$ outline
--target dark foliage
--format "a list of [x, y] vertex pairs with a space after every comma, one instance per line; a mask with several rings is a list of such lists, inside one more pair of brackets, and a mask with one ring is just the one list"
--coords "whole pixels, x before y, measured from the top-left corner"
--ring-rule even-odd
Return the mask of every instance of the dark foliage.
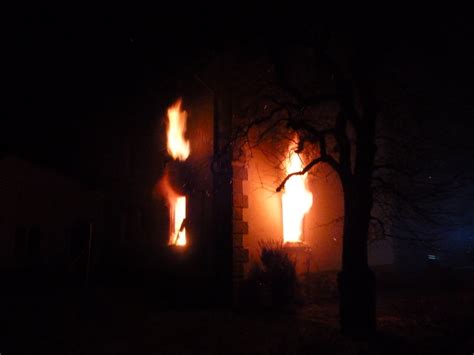
[[255, 264], [250, 273], [250, 280], [260, 286], [260, 299], [265, 304], [275, 308], [283, 308], [292, 304], [296, 299], [298, 287], [298, 281], [295, 268], [295, 264], [290, 258], [288, 254], [285, 250], [282, 243], [270, 241], [272, 242], [260, 242], [260, 264]]

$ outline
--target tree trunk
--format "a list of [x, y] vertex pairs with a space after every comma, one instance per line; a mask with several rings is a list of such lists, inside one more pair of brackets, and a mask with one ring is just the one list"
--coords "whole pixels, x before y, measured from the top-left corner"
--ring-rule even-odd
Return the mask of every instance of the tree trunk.
[[[356, 126], [357, 138], [356, 158], [353, 173], [346, 170], [341, 179], [344, 191], [344, 221], [342, 270], [338, 276], [338, 280], [340, 295], [340, 322], [342, 334], [359, 338], [366, 338], [375, 333], [376, 329], [376, 306], [375, 275], [368, 265], [367, 245], [370, 219], [373, 201], [371, 187], [371, 182], [376, 149], [375, 144], [375, 106], [372, 100], [373, 95], [363, 95], [365, 109], [364, 115]], [[363, 89], [364, 93], [370, 92]]]
[[369, 220], [369, 216], [364, 216], [361, 210], [364, 203], [357, 198], [356, 193], [349, 193], [345, 192], [345, 210], [343, 244], [343, 255], [342, 270], [338, 276], [338, 282], [340, 297], [340, 320], [341, 332], [345, 335], [357, 338], [366, 338], [375, 332], [376, 328], [375, 305], [375, 277], [373, 272], [369, 269], [367, 261], [367, 233]]

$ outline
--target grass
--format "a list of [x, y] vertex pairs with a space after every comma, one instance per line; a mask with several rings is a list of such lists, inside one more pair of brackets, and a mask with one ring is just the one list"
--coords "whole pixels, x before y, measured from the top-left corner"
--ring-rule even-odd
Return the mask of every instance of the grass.
[[226, 309], [204, 308], [171, 309], [160, 306], [160, 301], [142, 288], [97, 288], [86, 293], [79, 293], [66, 290], [45, 293], [43, 298], [38, 292], [35, 297], [31, 294], [10, 298], [10, 304], [3, 302], [3, 325], [2, 354], [8, 354], [12, 352], [60, 354], [123, 354], [166, 353], [239, 354], [246, 353], [269, 354], [364, 354], [471, 354], [474, 349], [472, 321], [474, 317], [474, 290], [470, 288], [443, 290], [425, 287], [421, 288], [388, 287], [379, 291], [378, 302], [378, 335], [368, 342], [355, 342], [338, 335], [338, 300], [329, 294], [313, 295], [312, 301], [289, 312], [234, 312]]

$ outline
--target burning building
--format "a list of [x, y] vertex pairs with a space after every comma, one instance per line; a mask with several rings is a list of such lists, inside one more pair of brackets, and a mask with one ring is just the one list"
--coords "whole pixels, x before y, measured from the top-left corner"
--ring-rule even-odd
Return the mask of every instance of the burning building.
[[[299, 136], [275, 137], [256, 148], [237, 142], [232, 135], [239, 126], [238, 103], [230, 97], [232, 91], [218, 86], [210, 80], [212, 88], [197, 78], [175, 90], [175, 95], [164, 99], [159, 113], [154, 116], [153, 143], [139, 149], [143, 135], [135, 134], [136, 141], [129, 144], [127, 169], [117, 169], [127, 175], [108, 196], [115, 196], [106, 210], [110, 215], [115, 210], [118, 223], [107, 225], [120, 227], [121, 242], [128, 252], [141, 243], [146, 251], [137, 259], [145, 263], [144, 254], [153, 251], [147, 262], [166, 269], [171, 279], [180, 277], [186, 280], [183, 284], [197, 280], [215, 290], [215, 300], [230, 300], [240, 282], [246, 278], [253, 263], [259, 262], [262, 241], [274, 241], [282, 244], [296, 264], [298, 272], [310, 272], [340, 269], [341, 259], [343, 216], [343, 192], [338, 176], [323, 164], [303, 174], [296, 174], [311, 160], [306, 151], [298, 152]], [[130, 192], [129, 197], [118, 199], [114, 191]], [[280, 191], [275, 190], [289, 174], [293, 174]], [[319, 115], [329, 114], [332, 108], [325, 108]], [[134, 137], [128, 132], [124, 132], [124, 138]], [[276, 151], [280, 152], [279, 159], [274, 159]], [[110, 231], [111, 239], [118, 234]], [[149, 163], [139, 165], [140, 159]]]
[[[166, 140], [166, 162], [155, 188], [155, 196], [166, 208], [168, 217], [163, 230], [169, 231], [166, 237], [162, 237], [161, 248], [167, 248], [185, 258], [189, 255], [196, 268], [213, 275], [222, 289], [229, 295], [238, 283], [245, 278], [251, 264], [259, 262], [260, 242], [268, 240], [282, 243], [291, 257], [295, 259], [298, 271], [303, 272], [337, 268], [339, 263], [341, 226], [337, 220], [342, 214], [340, 200], [342, 192], [334, 176], [319, 177], [308, 173], [295, 175], [290, 178], [281, 192], [275, 192], [276, 188], [286, 175], [299, 172], [304, 166], [306, 157], [296, 152], [297, 137], [292, 141], [282, 141], [281, 146], [286, 145], [286, 159], [278, 166], [273, 165], [267, 158], [263, 150], [250, 151], [242, 146], [229, 143], [232, 121], [232, 116], [224, 96], [216, 97], [204, 95], [200, 99], [185, 97], [171, 104], [165, 112]], [[328, 206], [325, 210], [318, 206], [319, 202]], [[329, 194], [323, 190], [333, 190]], [[334, 223], [324, 223], [328, 219]]]

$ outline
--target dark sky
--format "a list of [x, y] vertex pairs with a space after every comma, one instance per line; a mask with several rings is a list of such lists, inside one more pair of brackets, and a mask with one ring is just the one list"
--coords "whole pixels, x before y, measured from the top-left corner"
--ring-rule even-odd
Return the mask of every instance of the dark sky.
[[3, 99], [1, 141], [3, 150], [35, 159], [74, 173], [74, 161], [79, 158], [91, 132], [104, 125], [114, 124], [134, 108], [140, 111], [144, 99], [149, 93], [164, 90], [181, 68], [192, 66], [203, 51], [210, 49], [219, 50], [225, 47], [285, 45], [300, 41], [311, 29], [327, 27], [338, 32], [367, 34], [369, 42], [384, 53], [384, 61], [396, 60], [402, 84], [420, 97], [420, 107], [431, 107], [443, 100], [442, 110], [432, 110], [443, 121], [446, 116], [453, 116], [461, 123], [472, 110], [472, 66], [473, 62], [471, 17], [461, 9], [436, 13], [402, 11], [394, 12], [382, 11], [377, 15], [354, 16], [331, 12], [314, 12], [304, 9], [269, 8], [237, 9], [227, 6], [220, 11], [194, 7], [188, 8], [183, 4], [172, 8], [157, 7], [144, 9], [126, 7], [115, 9], [106, 7], [85, 9], [52, 7], [21, 8], [5, 11], [2, 34], [2, 95]]

